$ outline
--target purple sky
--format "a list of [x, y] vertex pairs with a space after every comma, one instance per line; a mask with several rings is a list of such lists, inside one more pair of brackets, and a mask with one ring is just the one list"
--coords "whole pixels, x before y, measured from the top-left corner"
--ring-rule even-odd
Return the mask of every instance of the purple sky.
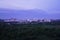
[[[49, 14], [51, 15], [59, 13], [60, 15], [60, 0], [0, 0], [0, 8], [6, 9], [13, 10], [38, 10], [36, 9], [41, 10], [42, 10], [46, 12], [47, 12], [46, 15]], [[2, 15], [1, 13], [1, 9], [0, 10], [0, 15], [1, 15], [3, 16], [6, 15], [8, 13], [5, 13]], [[29, 13], [27, 14], [31, 14], [33, 17], [34, 15], [33, 13], [33, 16], [32, 13]], [[55, 17], [59, 15], [54, 15]], [[13, 16], [11, 12], [10, 14]], [[1, 16], [0, 17], [1, 19], [2, 17]], [[3, 12], [5, 12], [4, 10]], [[16, 12], [15, 14], [17, 14]], [[36, 12], [35, 14], [37, 14]], [[19, 12], [19, 14], [20, 14], [20, 13]], [[26, 15], [26, 14], [25, 13], [25, 15]], [[38, 17], [37, 16], [37, 18], [38, 18]]]

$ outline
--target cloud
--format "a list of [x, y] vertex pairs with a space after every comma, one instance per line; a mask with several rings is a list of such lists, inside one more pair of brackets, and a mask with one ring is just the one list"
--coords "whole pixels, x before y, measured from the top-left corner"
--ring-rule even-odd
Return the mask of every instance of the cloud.
[[[54, 11], [53, 9], [58, 10], [57, 12], [55, 11], [57, 13], [57, 12], [60, 11], [60, 0], [2, 0], [0, 1], [0, 8], [8, 8], [8, 9], [25, 9], [25, 10], [28, 9], [29, 10], [29, 9], [41, 9], [48, 12], [51, 12], [52, 13], [52, 12], [55, 13], [53, 12]], [[59, 10], [58, 9], [59, 9]], [[52, 11], [51, 11], [52, 10]]]
[[24, 9], [29, 9], [36, 8], [36, 3], [37, 5], [36, 1], [38, 0], [28, 0], [30, 1], [26, 0], [4, 0], [0, 2], [0, 7], [1, 7], [5, 8], [3, 7], [7, 8], [11, 8]]
[[0, 7], [6, 8], [10, 8], [23, 9], [34, 9], [35, 8], [40, 9], [44, 9], [48, 8], [49, 4], [49, 1], [47, 0], [2, 0], [4, 1], [0, 1]]

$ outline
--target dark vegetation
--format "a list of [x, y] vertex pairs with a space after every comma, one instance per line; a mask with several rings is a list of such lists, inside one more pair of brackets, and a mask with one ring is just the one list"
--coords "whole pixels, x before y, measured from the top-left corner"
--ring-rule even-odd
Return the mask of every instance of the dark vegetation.
[[43, 23], [45, 22], [41, 23], [35, 24], [9, 24], [2, 22], [0, 22], [0, 40], [60, 40], [60, 23], [50, 22], [52, 23], [47, 22]]

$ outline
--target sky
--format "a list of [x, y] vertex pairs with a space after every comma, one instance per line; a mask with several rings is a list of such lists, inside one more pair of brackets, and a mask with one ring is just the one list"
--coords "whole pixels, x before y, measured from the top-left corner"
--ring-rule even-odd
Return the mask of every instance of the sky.
[[48, 10], [49, 9], [50, 10], [55, 9], [53, 10], [58, 9], [60, 10], [60, 0], [0, 0], [0, 8], [4, 8], [13, 9], [39, 9]]
[[17, 10], [27, 10], [38, 9], [43, 10], [50, 14], [56, 13], [60, 13], [60, 0], [0, 0], [0, 8], [12, 9]]

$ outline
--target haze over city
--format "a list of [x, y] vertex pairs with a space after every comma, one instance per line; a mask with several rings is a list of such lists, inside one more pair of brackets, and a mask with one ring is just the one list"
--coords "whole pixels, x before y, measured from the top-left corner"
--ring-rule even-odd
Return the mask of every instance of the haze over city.
[[39, 19], [45, 18], [48, 19], [60, 19], [60, 0], [0, 0], [0, 18], [6, 19], [11, 18], [24, 19], [34, 19], [32, 18]]

